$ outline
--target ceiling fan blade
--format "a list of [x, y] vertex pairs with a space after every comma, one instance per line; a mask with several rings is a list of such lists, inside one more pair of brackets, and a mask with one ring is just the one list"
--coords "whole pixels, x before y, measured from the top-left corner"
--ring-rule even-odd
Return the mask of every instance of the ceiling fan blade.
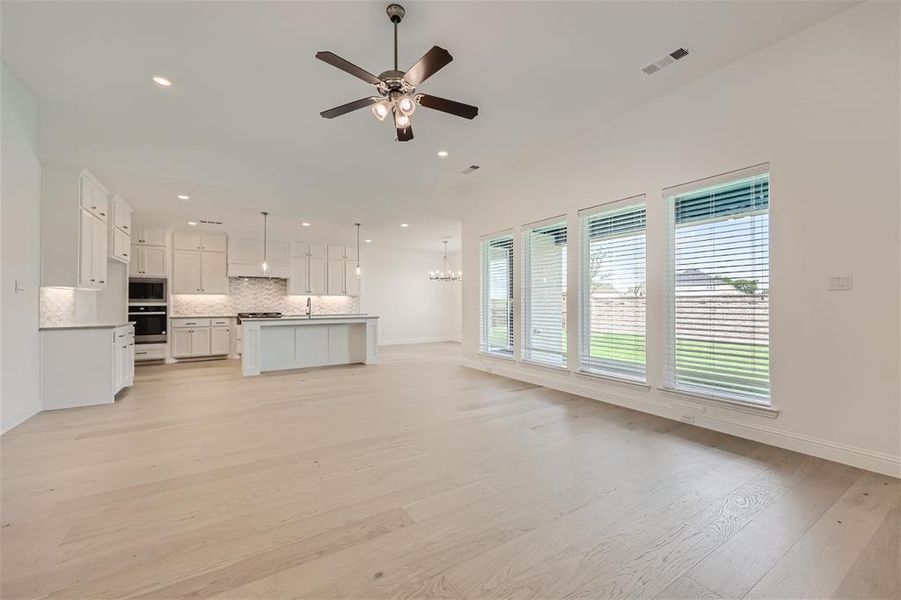
[[398, 142], [404, 142], [412, 140], [414, 136], [413, 137], [412, 125], [409, 125], [405, 128], [396, 128]]
[[315, 57], [318, 59], [361, 79], [373, 85], [377, 85], [381, 82], [377, 77], [354, 64], [329, 51], [321, 51], [316, 53]]
[[408, 83], [413, 86], [419, 85], [454, 59], [446, 49], [434, 45], [420, 60], [407, 71], [403, 78]]
[[367, 97], [342, 105], [321, 112], [320, 115], [324, 118], [331, 119], [365, 107], [369, 106], [378, 102], [381, 99], [377, 97]]
[[418, 97], [419, 105], [468, 119], [472, 119], [478, 115], [478, 107], [430, 95], [422, 94]]

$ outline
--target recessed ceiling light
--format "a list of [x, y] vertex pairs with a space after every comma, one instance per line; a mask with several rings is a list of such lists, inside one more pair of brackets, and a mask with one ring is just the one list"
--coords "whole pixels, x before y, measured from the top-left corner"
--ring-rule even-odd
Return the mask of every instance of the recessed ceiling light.
[[364, 239], [365, 243], [370, 243], [373, 241], [370, 239]]
[[162, 87], [167, 87], [165, 88], [171, 87], [172, 84], [170, 80], [161, 76], [157, 75], [152, 77], [153, 82]]
[[198, 223], [195, 221], [189, 221], [186, 223], [190, 226], [196, 226]]
[[448, 152], [445, 150], [441, 150], [437, 152], [437, 155], [442, 158], [446, 157], [448, 156]]
[[405, 228], [409, 227], [409, 225], [408, 223], [402, 223], [399, 225], [403, 228]]
[[190, 199], [190, 196], [183, 194], [178, 194], [177, 197], [179, 200], [186, 201]]
[[300, 224], [304, 227], [309, 227], [310, 225], [310, 223], [308, 222], [303, 222]]

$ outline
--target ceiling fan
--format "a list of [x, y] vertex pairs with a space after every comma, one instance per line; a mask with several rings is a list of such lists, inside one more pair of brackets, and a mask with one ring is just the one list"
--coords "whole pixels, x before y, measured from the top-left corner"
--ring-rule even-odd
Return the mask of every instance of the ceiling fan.
[[378, 77], [329, 51], [317, 52], [315, 57], [374, 86], [379, 95], [364, 98], [321, 112], [322, 117], [331, 119], [368, 106], [379, 121], [384, 121], [389, 115], [393, 116], [398, 142], [412, 141], [413, 137], [411, 117], [418, 105], [472, 120], [478, 113], [478, 107], [426, 94], [416, 93], [416, 87], [453, 60], [451, 54], [444, 48], [434, 46], [414, 65], [406, 72], [398, 70], [397, 51], [397, 39], [398, 26], [405, 14], [405, 9], [397, 4], [390, 4], [386, 9], [389, 19], [394, 25], [394, 69], [382, 72]]

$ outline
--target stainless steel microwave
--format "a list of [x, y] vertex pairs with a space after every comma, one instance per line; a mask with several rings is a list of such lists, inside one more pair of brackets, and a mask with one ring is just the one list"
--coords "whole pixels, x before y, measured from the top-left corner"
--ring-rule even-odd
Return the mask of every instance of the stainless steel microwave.
[[129, 278], [129, 289], [128, 298], [129, 302], [139, 302], [144, 303], [148, 302], [167, 303], [166, 283], [166, 279], [154, 278]]

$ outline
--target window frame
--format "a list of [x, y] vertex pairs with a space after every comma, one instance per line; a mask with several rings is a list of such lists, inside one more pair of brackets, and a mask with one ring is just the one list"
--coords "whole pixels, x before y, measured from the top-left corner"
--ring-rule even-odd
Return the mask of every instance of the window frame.
[[[511, 229], [480, 236], [480, 251], [479, 298], [480, 312], [479, 353], [485, 355], [503, 359], [514, 360], [515, 349], [514, 292], [514, 276], [515, 262], [514, 253], [515, 239]], [[489, 282], [490, 276], [489, 253], [490, 243], [507, 239], [511, 240], [508, 261], [507, 310], [507, 321], [509, 328], [507, 335], [509, 342], [509, 351], [500, 351], [489, 343], [490, 335], [489, 310], [490, 295]]]
[[645, 238], [644, 268], [645, 276], [645, 297], [647, 297], [648, 259], [647, 245], [648, 241], [648, 210], [646, 194], [642, 193], [578, 210], [579, 239], [578, 280], [579, 299], [578, 310], [578, 355], [579, 373], [585, 375], [623, 383], [633, 384], [647, 388], [648, 376], [648, 345], [647, 308], [646, 304], [644, 324], [645, 356], [643, 375], [638, 377], [624, 373], [594, 368], [584, 362], [584, 358], [590, 351], [591, 338], [590, 325], [591, 321], [590, 284], [590, 237], [588, 233], [588, 222], [592, 217], [606, 213], [625, 211], [631, 208], [643, 207], [645, 212], [643, 230]]
[[[755, 165], [663, 189], [663, 197], [666, 213], [666, 245], [667, 253], [664, 274], [663, 381], [660, 389], [665, 392], [715, 404], [729, 405], [756, 414], [773, 417], [779, 415], [773, 397], [772, 357], [768, 358], [768, 394], [765, 399], [754, 395], [731, 392], [706, 386], [685, 385], [676, 381], [675, 368], [676, 313], [675, 309], [676, 291], [676, 247], [676, 198], [707, 189], [727, 185], [734, 182], [762, 175], [768, 175], [767, 230], [767, 278], [771, 278], [773, 263], [772, 249], [773, 237], [770, 233], [772, 229], [772, 175], [769, 163]], [[768, 340], [768, 352], [772, 349], [772, 286], [768, 290], [768, 316], [767, 320]]]
[[[570, 229], [566, 213], [522, 225], [520, 231], [522, 259], [521, 289], [520, 310], [520, 362], [545, 367], [561, 370], [568, 370], [568, 360], [567, 325], [563, 326], [564, 340], [560, 362], [554, 362], [542, 360], [529, 355], [529, 345], [531, 324], [529, 319], [532, 300], [531, 273], [532, 258], [531, 253], [531, 231], [545, 227], [560, 226], [564, 229], [567, 257], [562, 264], [564, 298], [566, 297], [569, 265], [568, 256], [570, 249]], [[564, 313], [561, 307], [561, 318]]]

